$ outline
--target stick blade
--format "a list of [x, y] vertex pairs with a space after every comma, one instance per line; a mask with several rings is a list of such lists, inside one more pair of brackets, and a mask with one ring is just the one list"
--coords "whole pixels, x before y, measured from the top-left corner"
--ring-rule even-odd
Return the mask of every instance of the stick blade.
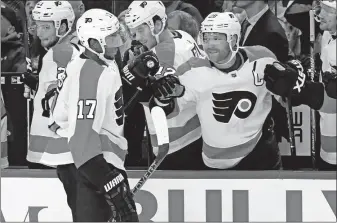
[[158, 146], [159, 146], [170, 143], [169, 142], [169, 137], [167, 121], [165, 113], [161, 107], [155, 106], [157, 107], [152, 108], [151, 113], [152, 118], [154, 125], [155, 130], [157, 135]]

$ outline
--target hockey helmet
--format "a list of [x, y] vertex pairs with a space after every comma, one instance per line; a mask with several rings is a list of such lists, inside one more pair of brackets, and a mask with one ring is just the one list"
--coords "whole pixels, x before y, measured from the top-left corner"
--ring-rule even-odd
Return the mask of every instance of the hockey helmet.
[[336, 9], [336, 0], [322, 0], [321, 3], [322, 4], [323, 4], [334, 9]]
[[[209, 14], [201, 24], [201, 28], [202, 40], [205, 33], [221, 33], [226, 34], [227, 38], [227, 42], [230, 44], [230, 48], [232, 52], [232, 58], [231, 56], [230, 61], [235, 55], [238, 51], [239, 47], [239, 42], [241, 35], [241, 26], [239, 21], [237, 17], [231, 12], [214, 12], [210, 14]], [[235, 47], [234, 51], [230, 43], [235, 35], [237, 36], [236, 45], [236, 49]]]
[[[126, 25], [130, 28], [135, 28], [142, 24], [146, 23], [150, 28], [151, 31], [154, 36], [157, 36], [164, 30], [165, 26], [167, 20], [166, 9], [164, 5], [161, 1], [133, 1], [129, 6], [125, 15], [125, 19]], [[154, 24], [153, 17], [158, 16], [161, 20], [163, 24], [161, 31], [157, 34], [154, 33]]]
[[[56, 36], [61, 38], [69, 34], [74, 23], [75, 17], [75, 15], [73, 9], [71, 5], [68, 1], [39, 1], [35, 6], [32, 12], [32, 16], [34, 20], [39, 21], [53, 21], [56, 31]], [[59, 29], [63, 20], [67, 20], [68, 30], [64, 35], [59, 35]]]
[[[78, 20], [76, 26], [77, 34], [81, 44], [87, 49], [96, 54], [102, 58], [104, 58], [105, 51], [105, 47], [107, 44], [105, 40], [107, 36], [117, 33], [118, 34], [113, 43], [113, 47], [119, 47], [123, 44], [119, 34], [120, 30], [120, 24], [116, 16], [109, 12], [105, 10], [101, 9], [90, 9], [83, 14]], [[89, 39], [96, 39], [99, 43], [101, 47], [103, 52], [99, 53], [93, 50], [89, 45]]]

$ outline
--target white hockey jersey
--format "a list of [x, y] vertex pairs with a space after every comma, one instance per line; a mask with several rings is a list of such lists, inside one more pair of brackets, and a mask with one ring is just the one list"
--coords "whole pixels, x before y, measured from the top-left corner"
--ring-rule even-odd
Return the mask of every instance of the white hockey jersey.
[[[336, 109], [337, 108], [336, 99], [329, 97], [324, 90], [324, 100], [323, 105], [319, 112], [321, 117], [320, 118], [321, 140], [321, 158], [328, 163], [336, 165], [337, 164], [336, 157], [336, 134], [336, 124], [337, 120]], [[321, 45], [322, 46], [321, 51], [322, 68], [322, 72], [328, 71], [337, 74], [336, 69], [336, 39], [333, 39], [331, 35], [327, 30], [323, 34]]]
[[[40, 163], [53, 166], [54, 160], [54, 152], [61, 148], [67, 147], [66, 139], [60, 137], [48, 129], [49, 122], [49, 118], [42, 116], [43, 113], [42, 100], [50, 89], [55, 87], [66, 79], [65, 71], [67, 64], [80, 52], [70, 43], [78, 38], [73, 35], [68, 35], [57, 44], [48, 50], [42, 61], [42, 67], [39, 76], [39, 85], [34, 100], [34, 107], [33, 118], [31, 124], [29, 148], [27, 154], [27, 160], [31, 162]], [[53, 97], [50, 101], [50, 108], [52, 105]]]
[[66, 70], [66, 74], [69, 74], [58, 96], [52, 115], [53, 124], [51, 128], [61, 137], [67, 138], [68, 144], [67, 148], [61, 148], [53, 153], [59, 153], [58, 159], [53, 161], [59, 164], [74, 163], [78, 167], [99, 154], [103, 154], [105, 159], [119, 169], [124, 169], [124, 161], [127, 151], [127, 142], [123, 135], [124, 127], [124, 116], [122, 90], [122, 84], [117, 64], [114, 62], [107, 66], [103, 66], [94, 61], [87, 58], [82, 54], [69, 63]]
[[[230, 168], [234, 166], [254, 149], [259, 140], [262, 135], [262, 128], [266, 118], [271, 110], [272, 102], [271, 93], [267, 90], [264, 80], [264, 71], [266, 64], [270, 64], [277, 60], [270, 51], [263, 47], [258, 46], [241, 48], [239, 52], [244, 63], [238, 70], [226, 73], [214, 67], [212, 67], [208, 60], [193, 58], [187, 63], [191, 66], [183, 71], [185, 75], [179, 76], [180, 81], [186, 88], [184, 96], [177, 99], [175, 110], [170, 116], [177, 114], [186, 109], [195, 109], [200, 121], [203, 141], [203, 151], [202, 156], [205, 164], [211, 168], [224, 169]], [[170, 138], [174, 131], [170, 131]], [[182, 71], [177, 70], [178, 74]]]
[[[160, 64], [170, 66], [176, 69], [185, 64], [191, 57], [206, 58], [206, 54], [200, 49], [194, 39], [187, 33], [180, 30], [172, 31], [174, 38], [160, 43], [152, 50], [155, 52], [159, 59]], [[188, 145], [201, 137], [201, 133], [200, 124], [194, 109], [186, 109], [177, 116], [168, 120], [168, 127], [175, 130], [175, 134], [171, 141], [169, 153], [172, 153]], [[154, 127], [149, 108], [148, 103], [144, 103], [144, 108], [152, 145], [154, 154], [158, 154], [158, 145]]]

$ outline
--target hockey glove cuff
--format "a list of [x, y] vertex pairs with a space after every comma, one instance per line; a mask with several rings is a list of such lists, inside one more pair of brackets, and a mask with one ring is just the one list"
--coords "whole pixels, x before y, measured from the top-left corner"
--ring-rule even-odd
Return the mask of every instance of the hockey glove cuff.
[[129, 61], [134, 59], [134, 57], [136, 57], [145, 52], [149, 51], [147, 47], [138, 41], [136, 40], [132, 40], [130, 49], [126, 50], [123, 56], [123, 66], [127, 65], [129, 62]]
[[31, 89], [36, 90], [38, 83], [39, 80], [38, 75], [36, 75], [30, 72], [26, 72], [21, 75], [20, 80], [22, 82], [26, 85]]
[[324, 72], [323, 76], [322, 74], [322, 79], [325, 86], [325, 90], [328, 96], [335, 99], [337, 98], [337, 91], [336, 87], [337, 83], [337, 75], [330, 72]]
[[148, 76], [152, 76], [156, 73], [159, 68], [159, 62], [157, 57], [152, 51], [148, 51], [138, 56], [128, 63], [123, 69], [121, 73], [121, 76], [124, 82], [125, 82], [129, 85], [141, 91], [148, 85]]
[[126, 174], [124, 175], [121, 171], [116, 168], [111, 169], [109, 165], [104, 158], [102, 154], [96, 156], [85, 163], [78, 168], [80, 173], [90, 184], [93, 189], [104, 196], [108, 204], [111, 208], [112, 215], [108, 222], [114, 221], [131, 222], [139, 222], [138, 217], [134, 200], [131, 192], [126, 180]]
[[265, 75], [264, 74], [264, 79], [266, 82], [266, 86], [268, 90], [277, 95], [284, 97], [288, 97], [291, 93], [292, 90], [296, 88], [303, 87], [303, 84], [305, 80], [305, 75], [297, 70], [292, 66], [288, 64], [283, 64], [279, 62], [274, 62], [272, 65], [268, 64], [265, 69], [264, 71]]
[[179, 80], [177, 76], [172, 75], [168, 75], [166, 76], [160, 77], [159, 79], [153, 78], [151, 81], [151, 87], [153, 91], [154, 96], [160, 103], [167, 104], [175, 98], [178, 98], [183, 96], [185, 92], [185, 86], [181, 85]]

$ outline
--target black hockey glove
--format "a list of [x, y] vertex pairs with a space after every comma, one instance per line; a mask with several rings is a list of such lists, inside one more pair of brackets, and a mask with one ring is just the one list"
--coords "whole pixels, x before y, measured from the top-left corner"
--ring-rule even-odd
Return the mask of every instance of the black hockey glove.
[[317, 81], [318, 81], [318, 77], [322, 66], [322, 62], [320, 58], [320, 53], [319, 55], [318, 53], [314, 55], [314, 59], [313, 57], [312, 59], [310, 55], [301, 55], [295, 59], [297, 60], [295, 61], [299, 61], [303, 70], [302, 72], [308, 77], [309, 77], [311, 69], [311, 60], [313, 59], [315, 64], [315, 68], [314, 73], [315, 71], [314, 80]]
[[131, 57], [136, 57], [145, 52], [149, 51], [147, 47], [138, 41], [136, 40], [132, 40], [130, 49], [129, 49], [124, 52], [123, 59], [123, 66], [127, 65], [130, 60], [134, 59], [129, 57], [131, 53]]
[[135, 204], [133, 200], [133, 196], [128, 185], [125, 182], [124, 176], [120, 172], [115, 169], [107, 176], [106, 175], [106, 180], [103, 186], [102, 191], [107, 202], [110, 206], [112, 211], [112, 215], [108, 222], [118, 221], [125, 222], [138, 222], [138, 216], [136, 210]]
[[174, 98], [178, 98], [183, 96], [185, 91], [185, 86], [181, 85], [179, 80], [177, 76], [171, 75], [164, 76], [156, 75], [154, 75], [156, 76], [151, 78], [151, 87], [155, 98], [160, 102], [164, 104], [170, 103]]
[[141, 91], [145, 88], [148, 84], [149, 79], [148, 78], [149, 76], [153, 76], [157, 71], [159, 67], [159, 62], [157, 56], [152, 51], [148, 51], [136, 57], [125, 66], [122, 71], [121, 74], [122, 79], [128, 84]]
[[103, 195], [107, 203], [111, 209], [111, 216], [107, 221], [111, 222], [115, 221], [122, 222], [138, 222], [138, 216], [136, 210], [136, 206], [131, 191], [127, 182], [126, 175], [122, 173], [122, 171], [108, 164], [102, 154], [100, 154], [92, 158], [77, 168], [83, 178], [79, 178], [87, 185], [101, 195]]
[[322, 80], [325, 86], [325, 90], [328, 96], [332, 98], [337, 98], [337, 87], [336, 89], [337, 81], [337, 75], [333, 73], [329, 72], [324, 72], [322, 76]]
[[58, 81], [54, 81], [48, 86], [47, 91], [44, 98], [41, 100], [43, 112], [42, 115], [44, 117], [50, 117], [50, 110], [49, 100], [55, 96], [57, 93], [58, 95]]
[[38, 81], [39, 81], [38, 75], [36, 75], [30, 72], [26, 72], [21, 75], [20, 80], [22, 82], [26, 85], [31, 89], [33, 90], [37, 90]]
[[279, 62], [275, 62], [271, 65], [266, 65], [264, 79], [266, 82], [266, 86], [268, 90], [275, 94], [283, 97], [287, 97], [291, 94], [292, 90], [296, 91], [296, 90], [300, 92], [304, 84], [306, 77], [301, 70], [297, 69], [295, 65], [300, 64], [298, 61], [293, 60], [283, 64]]

